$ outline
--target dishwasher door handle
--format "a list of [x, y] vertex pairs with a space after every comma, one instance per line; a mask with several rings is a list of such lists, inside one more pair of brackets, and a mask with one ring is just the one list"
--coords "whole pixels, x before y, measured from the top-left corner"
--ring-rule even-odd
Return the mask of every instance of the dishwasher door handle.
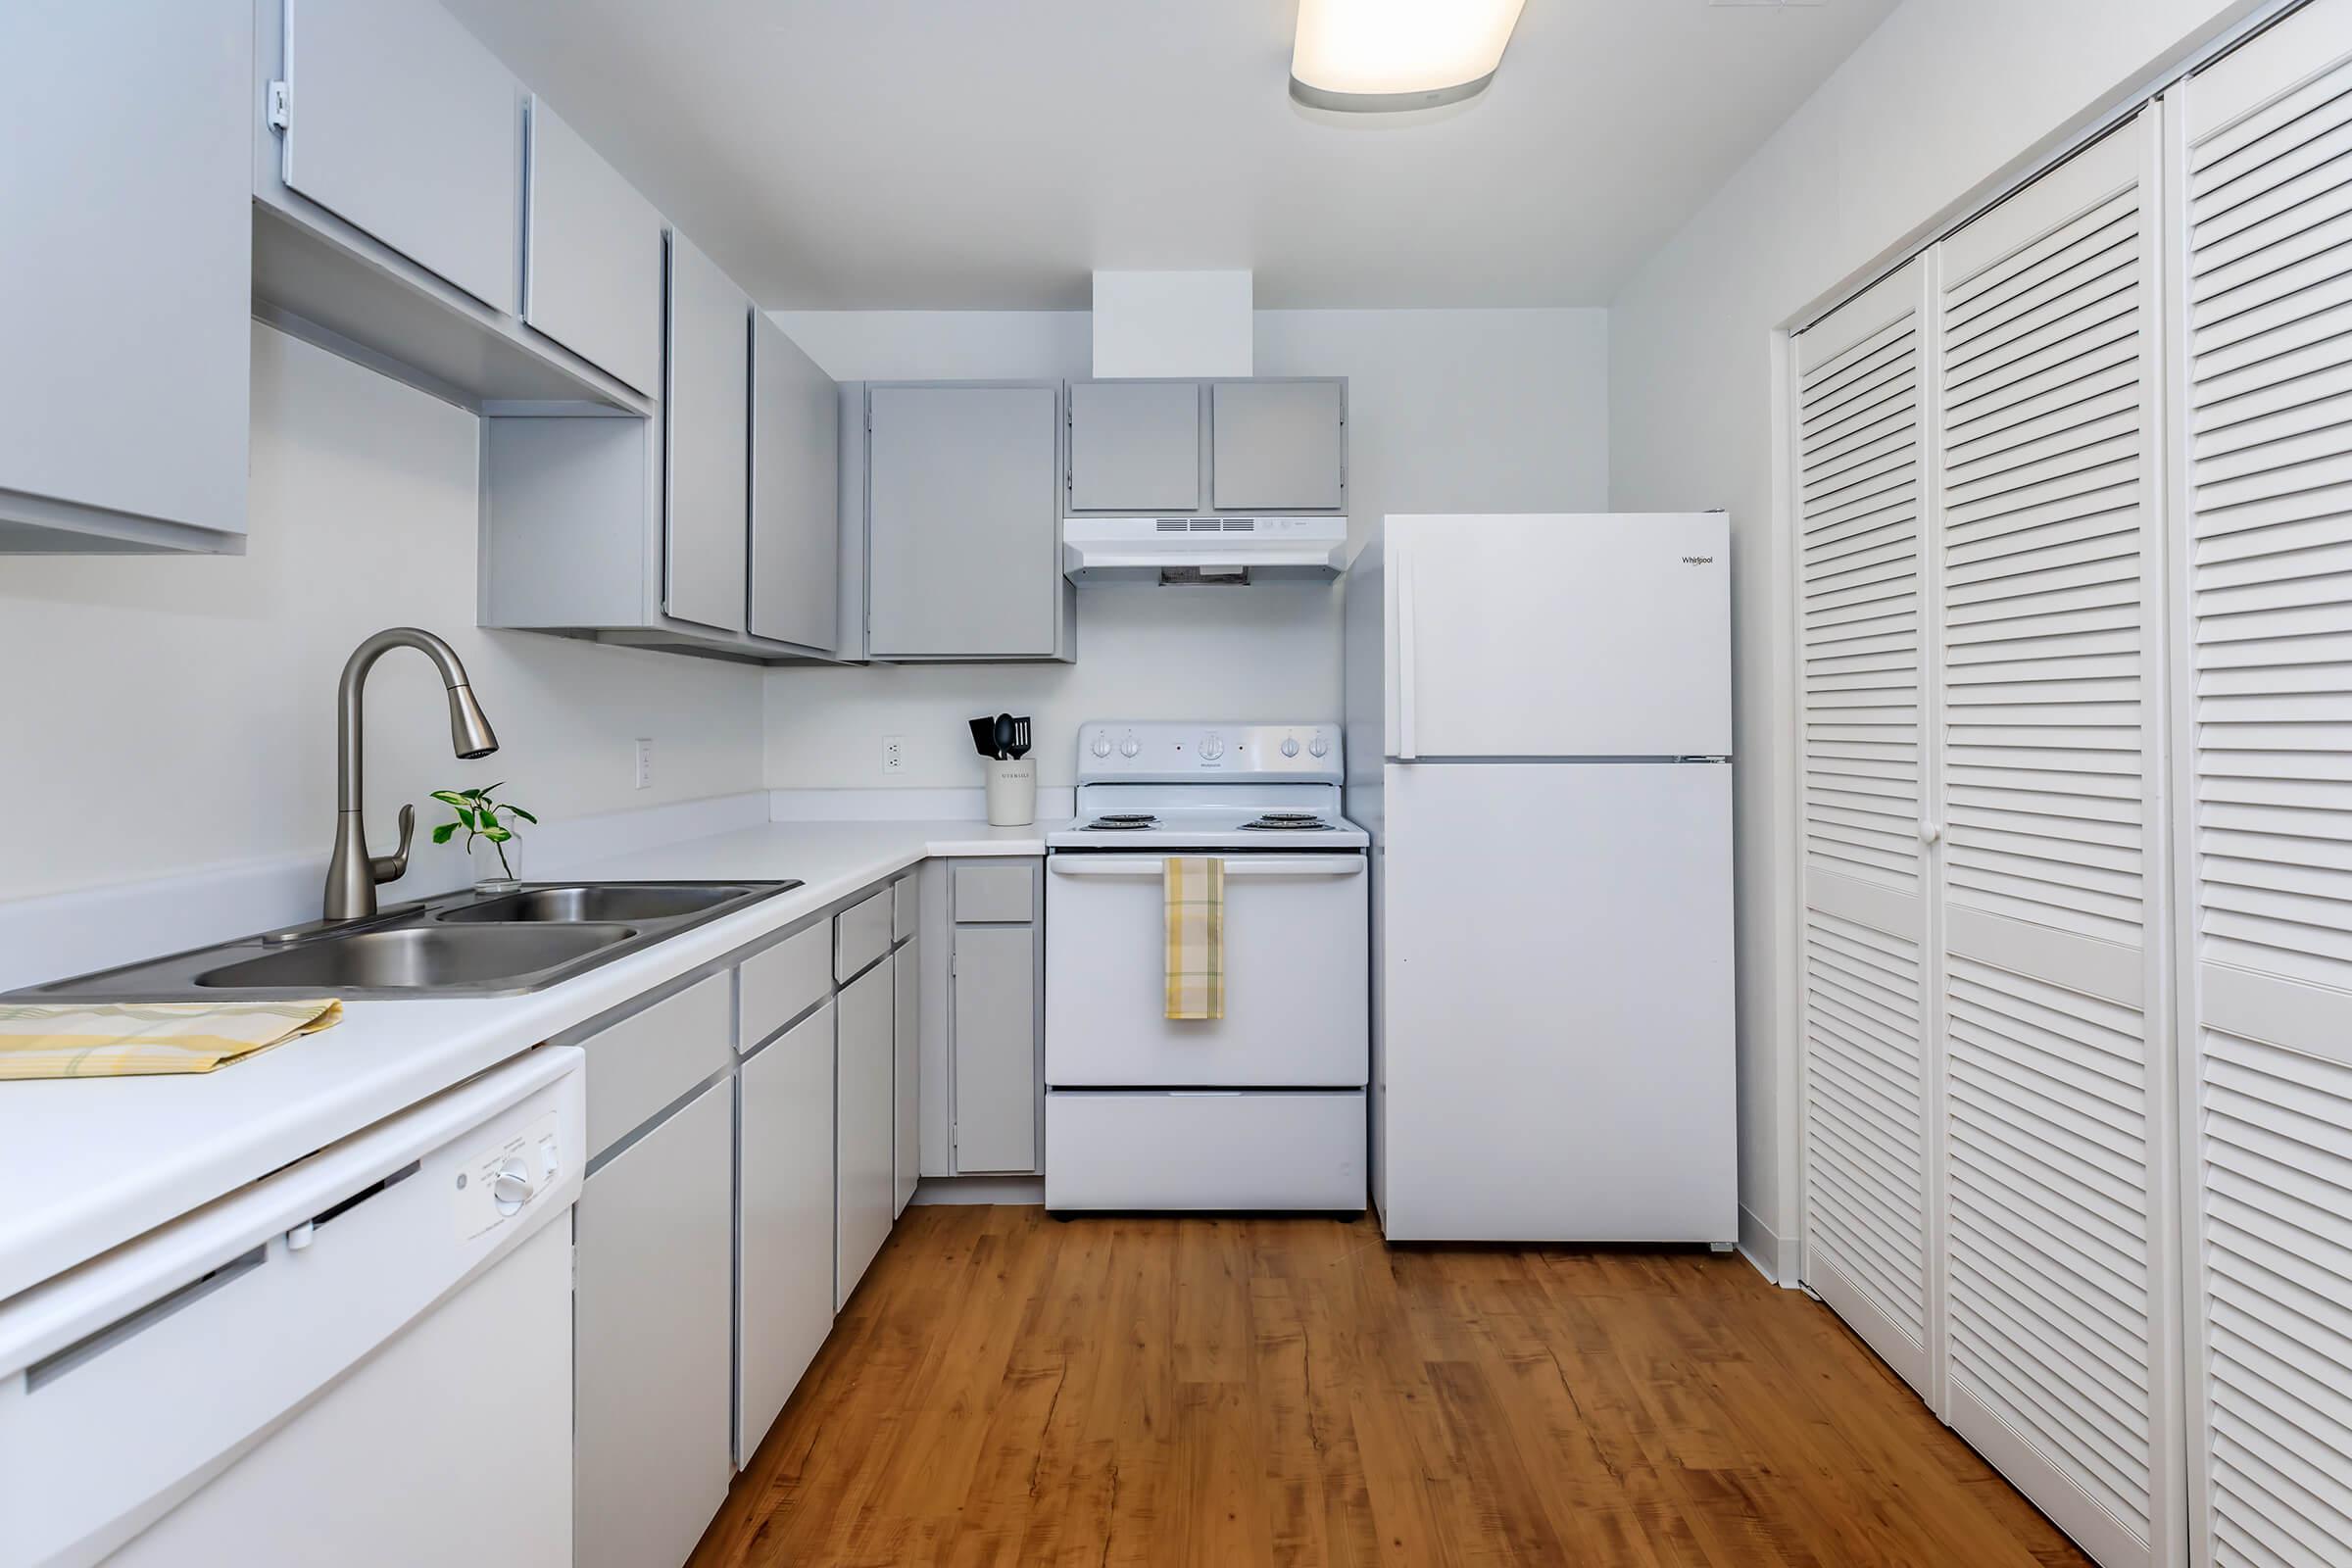
[[[1366, 860], [1357, 855], [1327, 856], [1226, 858], [1223, 874], [1229, 879], [1285, 878], [1344, 878], [1363, 874]], [[1164, 875], [1164, 858], [1102, 858], [1087, 857], [1049, 857], [1048, 867], [1053, 874], [1065, 877], [1158, 878]]]

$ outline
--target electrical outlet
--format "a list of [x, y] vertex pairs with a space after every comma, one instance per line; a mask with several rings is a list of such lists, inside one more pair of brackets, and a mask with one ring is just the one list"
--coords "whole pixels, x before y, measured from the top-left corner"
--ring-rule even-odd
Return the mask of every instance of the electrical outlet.
[[651, 738], [637, 738], [634, 743], [634, 788], [641, 790], [649, 789], [652, 785], [653, 754], [653, 742]]
[[905, 764], [905, 736], [888, 735], [883, 738], [883, 757], [882, 767], [886, 776], [903, 773]]

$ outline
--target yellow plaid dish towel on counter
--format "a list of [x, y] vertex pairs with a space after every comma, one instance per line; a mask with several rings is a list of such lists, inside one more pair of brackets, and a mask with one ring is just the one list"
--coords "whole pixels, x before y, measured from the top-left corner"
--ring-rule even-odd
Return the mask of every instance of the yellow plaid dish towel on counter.
[[1164, 862], [1163, 885], [1165, 926], [1165, 1016], [1172, 1020], [1216, 1020], [1224, 1017], [1223, 930], [1223, 859], [1203, 857], [1168, 857]]
[[342, 1004], [332, 999], [259, 1002], [22, 1004], [0, 1004], [0, 1080], [104, 1077], [210, 1072], [222, 1063], [280, 1043], [331, 1027], [341, 1019]]

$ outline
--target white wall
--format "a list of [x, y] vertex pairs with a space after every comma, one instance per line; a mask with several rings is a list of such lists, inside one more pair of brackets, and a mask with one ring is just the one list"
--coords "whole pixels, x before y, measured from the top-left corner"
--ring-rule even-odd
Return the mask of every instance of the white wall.
[[2151, 76], [2156, 68], [2249, 7], [2207, 0], [1907, 0], [1622, 290], [1612, 309], [1611, 498], [1620, 509], [1729, 508], [1733, 516], [1739, 770], [1742, 1203], [1783, 1244], [1795, 1238], [1793, 938], [1787, 916], [1796, 871], [1790, 839], [1793, 788], [1786, 520], [1775, 512], [1784, 435], [1774, 422], [1783, 327], [1905, 245], [1943, 215]]
[[[466, 413], [257, 324], [253, 340], [250, 554], [240, 558], [13, 558], [0, 564], [0, 730], [38, 759], [0, 768], [0, 899], [20, 898], [292, 853], [326, 857], [335, 820], [335, 687], [344, 659], [367, 634], [407, 623], [438, 632], [459, 650], [503, 748], [472, 763], [452, 758], [441, 683], [425, 659], [398, 649], [378, 662], [368, 686], [367, 773], [370, 840], [388, 853], [400, 802], [420, 802], [418, 839], [438, 816], [429, 790], [510, 780], [510, 794], [548, 820], [760, 788], [760, 672], [752, 667], [475, 628], [477, 419]], [[633, 789], [633, 737], [656, 739], [654, 788]]]
[[[780, 788], [978, 786], [982, 775], [962, 720], [987, 710], [1034, 715], [1041, 784], [1072, 782], [1076, 724], [1090, 717], [1312, 717], [1340, 712], [1339, 589], [1325, 585], [1255, 585], [1246, 588], [1094, 587], [1080, 590], [1077, 664], [772, 669], [767, 675], [767, 783]], [[1600, 509], [1606, 502], [1608, 323], [1599, 310], [1257, 312], [1254, 360], [1259, 375], [1336, 374], [1350, 377], [1350, 501], [1356, 531], [1385, 512]], [[1085, 313], [780, 313], [774, 319], [836, 378], [1084, 377], [1090, 371], [1090, 322]], [[892, 780], [880, 772], [883, 736], [906, 737], [906, 766]]]

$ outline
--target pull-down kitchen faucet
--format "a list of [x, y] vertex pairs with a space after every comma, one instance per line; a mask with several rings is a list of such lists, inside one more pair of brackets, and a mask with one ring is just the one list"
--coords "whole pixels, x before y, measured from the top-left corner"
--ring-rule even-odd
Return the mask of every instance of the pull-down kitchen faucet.
[[399, 813], [399, 846], [391, 857], [372, 857], [368, 849], [363, 818], [363, 690], [367, 675], [377, 659], [394, 647], [416, 647], [435, 663], [448, 692], [453, 749], [459, 759], [477, 759], [498, 750], [497, 738], [471, 692], [466, 671], [454, 650], [441, 638], [419, 629], [396, 626], [366, 639], [348, 659], [338, 685], [338, 821], [324, 891], [323, 917], [327, 922], [364, 918], [377, 913], [376, 885], [398, 879], [406, 872], [415, 819], [414, 805], [403, 805]]

